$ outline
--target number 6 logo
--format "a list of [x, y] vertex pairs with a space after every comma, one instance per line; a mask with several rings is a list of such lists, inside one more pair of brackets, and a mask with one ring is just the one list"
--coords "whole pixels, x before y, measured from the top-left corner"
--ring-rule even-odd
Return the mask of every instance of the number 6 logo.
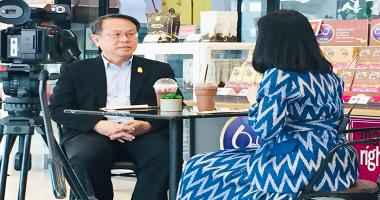
[[242, 117], [234, 117], [229, 119], [225, 124], [221, 133], [220, 138], [220, 149], [231, 149], [240, 148], [253, 147], [260, 144], [261, 140], [259, 136], [254, 133], [252, 129], [248, 123], [247, 118], [246, 116]]

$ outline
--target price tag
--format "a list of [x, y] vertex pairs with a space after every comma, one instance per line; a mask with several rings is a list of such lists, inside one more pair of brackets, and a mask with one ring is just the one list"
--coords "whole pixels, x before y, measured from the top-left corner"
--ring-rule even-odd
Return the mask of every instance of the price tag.
[[348, 102], [350, 104], [368, 104], [368, 103], [371, 99], [372, 97], [371, 96], [367, 96], [363, 94], [359, 94], [355, 96], [352, 96]]
[[160, 37], [160, 35], [146, 35], [143, 40], [143, 43], [157, 43], [159, 41]]

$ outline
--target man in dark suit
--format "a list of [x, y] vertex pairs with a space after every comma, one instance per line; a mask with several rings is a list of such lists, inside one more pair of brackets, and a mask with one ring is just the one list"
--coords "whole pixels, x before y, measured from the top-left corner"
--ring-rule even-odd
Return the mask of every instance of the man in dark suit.
[[115, 161], [122, 160], [131, 161], [137, 164], [139, 173], [132, 199], [140, 200], [145, 199], [150, 200], [167, 198], [168, 176], [168, 123], [160, 120], [145, 120], [83, 115], [70, 115], [62, 113], [64, 109], [98, 110], [103, 107], [136, 105], [141, 104], [157, 105], [153, 85], [159, 78], [174, 78], [174, 73], [168, 64], [142, 58], [132, 55], [137, 47], [137, 39], [139, 27], [139, 21], [129, 16], [117, 14], [113, 14], [100, 17], [93, 23], [91, 28], [93, 33], [92, 39], [97, 46], [103, 50], [100, 57], [75, 62], [61, 67], [61, 75], [54, 89], [50, 106], [53, 120], [63, 125], [63, 135], [61, 139], [64, 149], [74, 170], [84, 186], [89, 195], [94, 195], [100, 200], [113, 200], [113, 191], [110, 171]]

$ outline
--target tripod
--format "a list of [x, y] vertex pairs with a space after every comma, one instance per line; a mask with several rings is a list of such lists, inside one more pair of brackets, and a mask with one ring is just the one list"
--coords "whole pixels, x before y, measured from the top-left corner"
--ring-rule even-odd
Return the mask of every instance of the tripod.
[[[0, 170], [0, 200], [4, 200], [5, 194], [7, 173], [9, 160], [9, 155], [17, 136], [20, 142], [19, 151], [16, 155], [16, 169], [21, 169], [18, 196], [18, 200], [24, 200], [25, 198], [28, 171], [31, 165], [30, 145], [32, 136], [35, 129], [41, 135], [48, 147], [48, 165], [55, 197], [61, 199], [66, 197], [66, 191], [64, 175], [76, 199], [85, 200], [95, 199], [89, 197], [73, 171], [65, 155], [53, 136], [53, 132], [50, 115], [47, 104], [47, 99], [45, 95], [46, 87], [46, 82], [49, 78], [49, 73], [45, 70], [41, 70], [36, 78], [39, 82], [38, 87], [38, 96], [34, 97], [7, 97], [4, 102], [4, 110], [8, 111], [9, 116], [0, 119], [0, 127], [3, 128], [0, 139], [4, 137], [4, 144], [3, 157]], [[38, 115], [42, 110], [42, 117]], [[54, 78], [49, 79], [54, 81]]]

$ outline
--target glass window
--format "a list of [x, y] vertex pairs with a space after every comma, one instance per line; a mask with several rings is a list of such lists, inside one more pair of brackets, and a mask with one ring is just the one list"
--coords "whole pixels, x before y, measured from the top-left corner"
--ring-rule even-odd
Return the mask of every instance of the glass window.
[[280, 9], [289, 9], [296, 10], [300, 12], [306, 16], [309, 20], [316, 19], [339, 19], [343, 20], [360, 19], [365, 19], [374, 17], [377, 18], [379, 14], [380, 5], [380, 1], [358, 0], [280, 0]]
[[211, 74], [215, 80], [219, 87], [224, 87], [227, 83], [230, 78], [233, 68], [242, 66], [243, 63], [248, 55], [248, 51], [246, 50], [213, 50], [211, 55], [213, 67], [211, 67], [211, 72], [214, 74]]
[[86, 24], [90, 23], [95, 20], [98, 16], [99, 5], [99, 1], [97, 0], [86, 0], [88, 1], [77, 0], [72, 3], [72, 19], [73, 23], [81, 23]]
[[[264, 15], [265, 11], [263, 9], [266, 5], [267, 4], [263, 5], [262, 0], [242, 0], [241, 7], [241, 25], [241, 41], [244, 42], [255, 42], [256, 40], [257, 29], [256, 26], [257, 21], [260, 17]], [[236, 0], [231, 3], [235, 4]]]
[[159, 54], [156, 56], [156, 60], [170, 64], [175, 74], [175, 78], [184, 97], [184, 99], [191, 99], [193, 98], [192, 93], [192, 79], [193, 81], [192, 75], [193, 55], [191, 54]]

